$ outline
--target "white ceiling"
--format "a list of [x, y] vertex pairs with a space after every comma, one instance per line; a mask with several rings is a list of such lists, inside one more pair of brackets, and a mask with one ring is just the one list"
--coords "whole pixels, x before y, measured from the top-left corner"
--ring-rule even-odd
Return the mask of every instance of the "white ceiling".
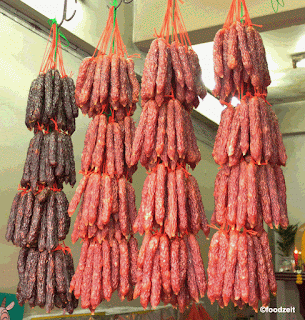
[[[210, 0], [184, 0], [182, 6], [179, 0], [179, 6], [188, 32], [195, 30], [207, 28], [218, 25], [223, 25], [229, 10], [232, 0], [224, 0], [220, 1]], [[137, 42], [149, 39], [151, 39], [155, 27], [159, 33], [159, 31], [163, 21], [166, 8], [167, 0], [134, 0], [134, 41]], [[251, 18], [254, 18], [274, 14], [274, 12], [270, 1], [262, 0], [247, 0], [246, 3]], [[298, 8], [305, 7], [305, 0], [290, 0], [285, 2], [284, 7], [279, 7], [279, 12], [287, 12]]]

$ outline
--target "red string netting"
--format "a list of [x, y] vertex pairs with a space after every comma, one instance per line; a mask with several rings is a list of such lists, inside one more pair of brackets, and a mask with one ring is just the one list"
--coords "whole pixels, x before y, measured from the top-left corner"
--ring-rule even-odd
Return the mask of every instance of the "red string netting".
[[[116, 54], [122, 57], [126, 56], [130, 58], [131, 56], [128, 56], [126, 47], [123, 42], [119, 29], [118, 23], [114, 13], [115, 9], [113, 5], [109, 10], [109, 13], [105, 28], [100, 38], [97, 46], [93, 54], [92, 58], [97, 57], [101, 55], [107, 54], [107, 50], [109, 53], [109, 55]], [[133, 55], [134, 57], [138, 55]], [[115, 17], [115, 22], [114, 20]]]
[[179, 1], [181, 4], [185, 3], [181, 0], [172, 1], [174, 0], [168, 0], [167, 7], [160, 33], [158, 35], [155, 29], [155, 36], [163, 38], [168, 43], [170, 43], [170, 36], [171, 38], [171, 42], [175, 42], [180, 43], [186, 47], [191, 46], [191, 44], [184, 21], [182, 17], [181, 12], [179, 6]]
[[69, 253], [71, 254], [71, 249], [67, 246], [65, 245], [64, 240], [62, 244], [58, 244], [58, 245], [54, 250], [53, 248], [52, 252], [60, 250], [64, 252], [65, 255], [67, 251]]
[[[228, 28], [234, 23], [234, 19], [235, 21], [239, 21], [243, 20], [246, 26], [247, 25], [251, 26], [253, 25], [251, 21], [249, 13], [246, 5], [245, 0], [233, 0], [230, 6], [230, 8], [226, 19], [223, 28]], [[243, 10], [243, 14], [241, 17], [242, 8]]]
[[46, 71], [50, 69], [54, 69], [58, 68], [62, 77], [66, 77], [67, 75], [64, 68], [63, 62], [62, 51], [60, 35], [57, 24], [53, 23], [51, 27], [50, 34], [49, 33], [48, 43], [46, 47], [41, 66], [39, 74], [40, 73], [46, 73]]

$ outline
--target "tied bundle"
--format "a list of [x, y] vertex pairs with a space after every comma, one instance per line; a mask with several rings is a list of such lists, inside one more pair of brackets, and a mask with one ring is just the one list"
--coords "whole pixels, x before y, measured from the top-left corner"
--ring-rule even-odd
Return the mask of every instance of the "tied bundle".
[[153, 309], [156, 308], [161, 301], [166, 305], [170, 302], [174, 308], [178, 307], [182, 314], [191, 301], [199, 302], [199, 297], [204, 297], [207, 287], [206, 276], [198, 242], [193, 234], [182, 237], [178, 237], [171, 239], [165, 234], [157, 233], [153, 234], [148, 230], [145, 234], [137, 261], [137, 282], [134, 291], [134, 299], [140, 296], [140, 302], [145, 310], [150, 302]]
[[[77, 300], [70, 295], [65, 296], [68, 291], [68, 284], [74, 272], [68, 276], [67, 271], [61, 279], [65, 284], [65, 291], [58, 291], [61, 295], [56, 295], [54, 263], [50, 262], [50, 278], [46, 285], [47, 264], [55, 257], [53, 252], [58, 246], [59, 241], [65, 239], [70, 227], [70, 218], [68, 214], [68, 202], [65, 194], [62, 190], [64, 182], [73, 186], [76, 182], [75, 164], [71, 136], [75, 130], [75, 119], [78, 115], [78, 109], [75, 104], [74, 93], [75, 88], [73, 80], [66, 75], [63, 64], [61, 45], [61, 37], [56, 20], [52, 20], [52, 25], [49, 40], [53, 38], [47, 46], [38, 78], [33, 81], [30, 89], [26, 111], [26, 125], [30, 130], [34, 129], [34, 136], [31, 140], [28, 149], [19, 190], [15, 196], [11, 208], [6, 231], [6, 240], [21, 248], [18, 268], [20, 281], [17, 290], [18, 301], [22, 305], [28, 301], [31, 307], [38, 305], [50, 312], [54, 307], [54, 300], [57, 307], [65, 309], [71, 314], [77, 306]], [[69, 262], [73, 267], [72, 256]], [[55, 68], [59, 65], [59, 70]], [[40, 262], [40, 258], [45, 260]]]
[[[114, 111], [119, 117], [123, 117], [127, 115], [133, 115], [138, 101], [140, 87], [134, 71], [134, 63], [131, 57], [128, 57], [126, 49], [121, 37], [116, 16], [116, 9], [111, 6], [105, 29], [100, 39], [93, 56], [84, 59], [80, 66], [76, 84], [75, 97], [77, 106], [81, 109], [82, 113], [92, 117], [103, 112], [108, 114]], [[109, 45], [109, 55], [106, 54]]]
[[38, 306], [45, 309], [48, 314], [55, 307], [66, 310], [70, 315], [78, 305], [78, 301], [73, 294], [69, 293], [69, 284], [74, 274], [74, 267], [73, 260], [70, 249], [64, 245], [58, 245], [55, 249], [50, 252], [45, 250], [41, 252], [34, 248], [22, 248], [19, 254], [17, 265], [19, 278], [16, 297], [17, 295], [18, 303], [22, 306], [27, 301], [31, 308]]
[[[222, 29], [217, 32], [214, 39], [213, 55], [214, 65], [214, 75], [216, 84], [212, 94], [218, 97], [224, 102], [230, 102], [231, 98], [235, 96], [239, 98], [248, 92], [254, 95], [255, 91], [261, 94], [267, 94], [267, 88], [271, 82], [263, 42], [259, 33], [254, 29], [244, 0], [239, 1], [233, 0], [225, 23]], [[244, 13], [241, 12], [243, 9]]]
[[228, 305], [230, 301], [241, 309], [247, 304], [257, 312], [259, 300], [261, 300], [263, 306], [268, 306], [270, 299], [270, 295], [269, 291], [276, 296], [277, 286], [269, 243], [267, 233], [263, 230], [260, 236], [249, 232], [245, 232], [241, 233], [236, 230], [224, 231], [226, 230], [220, 230], [213, 235], [210, 246], [209, 253], [208, 276], [208, 289], [207, 294], [212, 304], [216, 299], [221, 308]]
[[142, 236], [145, 231], [149, 231], [154, 229], [163, 228], [168, 237], [173, 238], [179, 233], [183, 235], [190, 233], [197, 234], [201, 228], [206, 236], [208, 237], [210, 230], [204, 209], [198, 183], [195, 178], [182, 167], [172, 170], [168, 170], [163, 163], [159, 163], [155, 168], [147, 177], [144, 183], [141, 200], [141, 205], [137, 217], [133, 226], [134, 233], [139, 232]]
[[217, 164], [222, 165], [227, 163], [231, 166], [235, 165], [241, 161], [242, 157], [249, 156], [259, 165], [269, 163], [273, 165], [286, 165], [287, 157], [277, 117], [271, 107], [262, 96], [252, 96], [248, 94], [241, 99], [241, 103], [235, 108], [229, 106], [224, 109], [221, 115], [221, 119], [215, 140], [212, 156]]
[[69, 231], [70, 225], [70, 218], [68, 214], [68, 201], [64, 192], [59, 190], [55, 191], [54, 189], [44, 188], [35, 196], [32, 191], [21, 191], [17, 193], [14, 199], [9, 218], [6, 235], [6, 241], [12, 241], [14, 245], [24, 248], [26, 247], [37, 248], [40, 252], [45, 251], [50, 252], [56, 248], [60, 240], [64, 240]]
[[117, 290], [119, 298], [123, 301], [126, 297], [129, 302], [133, 299], [133, 287], [136, 283], [136, 278], [138, 247], [137, 241], [133, 236], [128, 240], [122, 238], [118, 241], [114, 234], [114, 228], [110, 228], [108, 236], [100, 242], [95, 238], [85, 239], [82, 245], [80, 259], [75, 273], [70, 284], [70, 292], [73, 291], [76, 298], [81, 297], [81, 307], [90, 309], [93, 315], [97, 306], [104, 300], [109, 301], [114, 291]]
[[25, 123], [30, 131], [34, 128], [35, 132], [43, 128], [47, 131], [57, 130], [72, 135], [75, 130], [75, 118], [78, 117], [78, 109], [75, 103], [75, 85], [73, 79], [67, 76], [64, 68], [61, 43], [61, 37], [65, 38], [59, 30], [56, 20], [54, 20], [50, 31], [49, 40], [52, 38], [51, 42], [47, 45], [41, 67], [39, 76], [32, 82], [29, 93], [26, 114]]
[[[72, 235], [73, 244], [80, 238], [85, 241], [83, 245], [85, 252], [79, 262], [76, 274], [75, 284], [71, 283], [71, 288], [82, 301], [81, 308], [89, 308], [93, 314], [97, 306], [105, 299], [109, 301], [113, 293], [116, 289], [121, 300], [132, 299], [132, 294], [134, 282], [131, 277], [132, 263], [128, 249], [129, 242], [136, 258], [138, 247], [137, 241], [133, 236], [132, 226], [136, 218], [135, 192], [131, 183], [133, 174], [137, 168], [137, 164], [131, 164], [131, 158], [132, 146], [135, 134], [135, 124], [131, 116], [135, 110], [139, 95], [139, 84], [136, 78], [133, 61], [130, 57], [124, 58], [127, 53], [121, 38], [116, 17], [116, 8], [111, 7], [105, 29], [93, 57], [86, 58], [81, 64], [76, 85], [76, 101], [83, 113], [93, 118], [90, 123], [85, 138], [81, 161], [81, 172], [83, 176], [69, 205], [68, 212], [71, 217], [81, 202], [80, 207], [76, 218]], [[83, 291], [79, 291], [82, 284], [87, 288]], [[109, 55], [105, 54], [109, 44]], [[111, 284], [112, 277], [117, 279]], [[119, 279], [118, 273], [124, 276]], [[115, 263], [115, 269], [110, 268]], [[88, 283], [83, 281], [86, 277]]]
[[76, 182], [75, 162], [74, 158], [73, 147], [71, 136], [55, 130], [51, 132], [42, 130], [37, 132], [31, 140], [28, 149], [22, 176], [20, 183], [21, 187], [24, 188], [30, 189], [34, 192], [44, 187], [51, 187], [55, 186], [61, 190], [63, 187], [63, 183], [69, 184], [73, 187]]
[[239, 230], [243, 228], [252, 228], [260, 234], [263, 229], [263, 221], [271, 228], [280, 226], [285, 229], [289, 224], [287, 212], [285, 179], [281, 167], [277, 165], [270, 165], [270, 164], [258, 166], [248, 156], [237, 165], [231, 167], [224, 165], [219, 171], [216, 177], [214, 193], [215, 203], [215, 208], [211, 220], [212, 224], [223, 226], [226, 224]]
[[[206, 91], [201, 79], [201, 71], [198, 58], [195, 52], [189, 47], [190, 43], [177, 1], [168, 0], [164, 21], [160, 34], [151, 44], [150, 48], [145, 61], [141, 87], [142, 109], [139, 125], [136, 130], [132, 147], [131, 164], [135, 165], [138, 161], [149, 171], [143, 187], [141, 205], [136, 219], [133, 225], [133, 231], [145, 234], [139, 255], [137, 283], [135, 289], [134, 298], [139, 296], [143, 308], [147, 308], [149, 301], [154, 309], [160, 302], [169, 303], [183, 312], [192, 300], [198, 301], [199, 296], [204, 296], [206, 288], [205, 274], [198, 244], [195, 236], [201, 228], [207, 237], [210, 231], [207, 221], [198, 184], [195, 178], [190, 175], [187, 169], [188, 164], [193, 170], [202, 158], [197, 143], [190, 114], [194, 107], [198, 107], [199, 101], [198, 96], [204, 99]], [[184, 247], [184, 258], [188, 261], [183, 267], [189, 267], [190, 272], [179, 275], [179, 244], [182, 240]], [[192, 244], [197, 248], [195, 256], [187, 256], [187, 248], [184, 238], [192, 240]], [[171, 250], [173, 262], [169, 264], [169, 250]], [[161, 282], [167, 281], [166, 287], [161, 288]], [[146, 240], [151, 237], [149, 244], [145, 247]], [[170, 44], [170, 31], [171, 27], [173, 31]], [[162, 266], [163, 256], [164, 256], [166, 266]], [[177, 283], [170, 285], [171, 278]], [[201, 287], [197, 287], [196, 280]], [[162, 247], [161, 242], [167, 247]]]

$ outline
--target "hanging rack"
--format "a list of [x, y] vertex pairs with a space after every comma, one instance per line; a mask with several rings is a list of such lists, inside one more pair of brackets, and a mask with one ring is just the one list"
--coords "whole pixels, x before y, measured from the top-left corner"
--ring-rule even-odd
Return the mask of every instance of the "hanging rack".
[[[118, 4], [115, 8], [116, 9], [118, 9], [122, 3], [127, 4], [129, 4], [133, 2], [133, 0], [120, 0]], [[107, 5], [108, 8], [111, 8], [109, 7], [111, 6]]]
[[[59, 23], [58, 27], [59, 29], [64, 21], [69, 21], [74, 17], [76, 13], [76, 9], [75, 8], [74, 12], [70, 18], [67, 18], [67, 0], [64, 0], [64, 4], [63, 15], [62, 21]], [[77, 4], [77, 0], [75, 0], [75, 4]]]

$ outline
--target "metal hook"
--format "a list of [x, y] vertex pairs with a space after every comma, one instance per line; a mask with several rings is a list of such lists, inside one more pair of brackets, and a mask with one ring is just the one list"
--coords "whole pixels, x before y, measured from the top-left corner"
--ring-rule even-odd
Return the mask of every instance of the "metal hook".
[[[120, 0], [118, 4], [115, 8], [117, 10], [120, 6], [122, 3], [127, 4], [131, 4], [129, 3], [133, 2], [133, 0]], [[107, 4], [108, 10], [110, 8], [109, 4], [108, 6]]]
[[[75, 8], [74, 12], [71, 17], [67, 19], [66, 12], [67, 14], [67, 0], [65, 0], [64, 3], [63, 17], [62, 20], [58, 26], [59, 29], [64, 21], [69, 21], [74, 17], [76, 13], [76, 9]], [[77, 0], [75, 0], [76, 5], [77, 4]]]

